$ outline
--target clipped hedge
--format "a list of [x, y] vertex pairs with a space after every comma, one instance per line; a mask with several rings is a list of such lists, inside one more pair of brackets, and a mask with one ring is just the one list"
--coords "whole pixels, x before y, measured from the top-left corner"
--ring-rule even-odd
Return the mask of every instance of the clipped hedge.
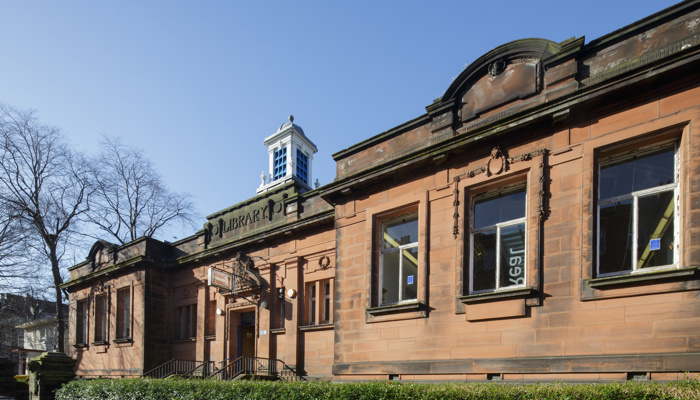
[[57, 391], [56, 400], [198, 400], [202, 399], [213, 400], [235, 399], [260, 400], [344, 399], [353, 400], [388, 399], [404, 400], [413, 399], [442, 400], [446, 399], [475, 400], [523, 400], [528, 399], [549, 400], [560, 400], [673, 399], [700, 399], [700, 382], [691, 380], [674, 383], [639, 383], [633, 382], [602, 384], [568, 384], [558, 383], [536, 384], [456, 383], [423, 384], [384, 382], [355, 382], [343, 383], [321, 382], [272, 382], [254, 381], [224, 382], [212, 380], [203, 381], [178, 379], [157, 380], [149, 379], [98, 379], [94, 380], [78, 380], [70, 382]]

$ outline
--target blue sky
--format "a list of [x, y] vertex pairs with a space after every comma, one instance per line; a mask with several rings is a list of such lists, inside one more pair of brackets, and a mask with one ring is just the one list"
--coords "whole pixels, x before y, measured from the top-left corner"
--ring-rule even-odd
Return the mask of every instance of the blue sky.
[[[89, 153], [97, 149], [101, 135], [120, 136], [124, 143], [142, 148], [172, 190], [193, 194], [201, 217], [254, 196], [261, 170], [267, 170], [267, 151], [262, 142], [292, 115], [319, 149], [313, 160], [314, 178], [325, 184], [332, 182], [336, 172], [332, 154], [425, 113], [425, 107], [442, 94], [464, 67], [491, 49], [513, 40], [535, 36], [559, 42], [569, 38], [585, 36], [588, 42], [676, 3], [662, 0], [564, 1], [301, 1], [33, 1], [7, 0], [0, 2], [0, 102], [36, 111], [43, 122], [60, 127], [74, 147]], [[191, 235], [193, 231], [168, 233], [167, 241]]]

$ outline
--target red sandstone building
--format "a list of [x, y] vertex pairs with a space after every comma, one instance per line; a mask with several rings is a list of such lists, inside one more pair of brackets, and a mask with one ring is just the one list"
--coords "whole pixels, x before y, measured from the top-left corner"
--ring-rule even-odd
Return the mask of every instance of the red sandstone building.
[[700, 79], [700, 1], [686, 1], [587, 44], [583, 38], [556, 43], [539, 38], [505, 43], [470, 64], [425, 114], [335, 154], [338, 175], [332, 184], [312, 189], [311, 163], [316, 147], [291, 120], [264, 141], [270, 152], [270, 168], [255, 197], [208, 216], [202, 231], [172, 244], [145, 238], [120, 246], [97, 241], [85, 262], [72, 267], [65, 288], [71, 293], [70, 336], [78, 376], [139, 376], [165, 364], [150, 374], [187, 373], [198, 375], [298, 375], [307, 379], [570, 380], [679, 379], [685, 372], [700, 373]]

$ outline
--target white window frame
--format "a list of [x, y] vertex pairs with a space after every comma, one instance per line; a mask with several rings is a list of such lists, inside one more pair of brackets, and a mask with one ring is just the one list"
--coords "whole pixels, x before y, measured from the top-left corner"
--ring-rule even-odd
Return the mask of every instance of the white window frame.
[[[527, 185], [523, 183], [513, 186], [501, 188], [494, 192], [492, 191], [487, 192], [483, 195], [478, 195], [473, 198], [471, 202], [470, 223], [470, 256], [469, 279], [469, 294], [487, 293], [520, 289], [526, 287], [528, 276], [528, 239], [527, 228], [528, 202]], [[511, 226], [525, 223], [525, 239], [522, 257], [523, 261], [523, 271], [522, 284], [500, 287], [500, 276], [501, 270], [500, 265], [501, 229]], [[481, 228], [477, 230], [474, 229], [475, 207], [477, 201], [484, 199], [495, 198], [500, 193], [508, 194], [522, 190], [525, 195], [525, 208], [523, 217], [498, 223]], [[495, 289], [485, 289], [475, 291], [473, 288], [474, 280], [474, 235], [486, 231], [492, 230], [497, 228], [496, 241], [496, 264]]]
[[320, 319], [317, 316], [317, 309], [318, 293], [317, 282], [314, 282], [309, 285], [309, 325], [313, 325], [317, 324]]
[[[384, 255], [389, 253], [400, 252], [407, 249], [418, 248], [419, 242], [419, 238], [414, 242], [396, 247], [385, 249], [383, 234], [385, 225], [400, 220], [406, 220], [415, 218], [418, 224], [420, 231], [420, 224], [417, 211], [382, 221], [380, 226], [379, 251], [379, 283], [378, 294], [380, 307], [394, 304], [413, 303], [418, 302], [418, 292], [415, 299], [402, 299], [403, 285], [403, 279], [400, 278], [403, 276], [403, 257], [399, 256], [399, 277], [398, 294], [399, 298], [398, 302], [382, 302], [382, 289], [384, 286], [383, 278], [384, 260]], [[415, 281], [416, 286], [418, 289], [418, 276], [416, 273]], [[417, 273], [420, 269], [419, 264], [417, 261]]]
[[[680, 177], [679, 146], [675, 142], [673, 146], [674, 154], [674, 183], [632, 192], [631, 193], [610, 198], [600, 201], [600, 180], [598, 178], [596, 220], [596, 277], [603, 277], [642, 273], [677, 268], [679, 267], [679, 255], [680, 223]], [[674, 208], [674, 237], [673, 264], [639, 269], [637, 265], [638, 243], [638, 198], [657, 193], [669, 192], [673, 190]], [[601, 244], [600, 223], [601, 207], [631, 199], [633, 208], [632, 217], [632, 245], [631, 251], [632, 269], [628, 270], [604, 273], [600, 273], [600, 252]], [[598, 177], [600, 177], [601, 168], [618, 161], [622, 161], [626, 158], [632, 160], [632, 156], [639, 156], [672, 147], [664, 144], [619, 157], [610, 157], [597, 164]]]
[[[333, 287], [331, 284], [331, 279], [320, 282], [321, 293], [318, 294], [322, 301], [319, 308], [319, 320], [321, 324], [327, 324], [333, 321], [332, 305], [333, 305], [332, 297]], [[328, 318], [324, 318], [326, 314], [328, 314]], [[328, 293], [326, 293], [326, 288], [328, 289]]]
[[[308, 309], [308, 316], [307, 321], [308, 325], [318, 325], [329, 324], [333, 322], [333, 278], [328, 279], [324, 279], [307, 283]], [[329, 292], [328, 294], [324, 293], [327, 286]], [[328, 318], [325, 318], [326, 312], [328, 312]]]

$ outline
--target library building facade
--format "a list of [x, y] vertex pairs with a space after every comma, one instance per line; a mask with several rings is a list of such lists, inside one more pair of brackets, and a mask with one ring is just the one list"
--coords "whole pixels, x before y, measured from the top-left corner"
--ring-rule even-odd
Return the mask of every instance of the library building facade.
[[473, 61], [420, 116], [334, 154], [337, 178], [324, 186], [313, 183], [312, 164], [316, 146], [292, 117], [264, 141], [270, 164], [254, 197], [209, 215], [202, 229], [174, 244], [144, 237], [124, 245], [96, 241], [85, 261], [70, 268], [70, 278], [63, 286], [70, 294], [69, 348], [79, 377], [191, 376], [195, 377], [353, 380], [552, 381], [676, 380], [700, 372], [700, 1], [685, 1], [597, 39], [572, 38], [559, 43], [543, 39], [525, 39], [503, 44]]

